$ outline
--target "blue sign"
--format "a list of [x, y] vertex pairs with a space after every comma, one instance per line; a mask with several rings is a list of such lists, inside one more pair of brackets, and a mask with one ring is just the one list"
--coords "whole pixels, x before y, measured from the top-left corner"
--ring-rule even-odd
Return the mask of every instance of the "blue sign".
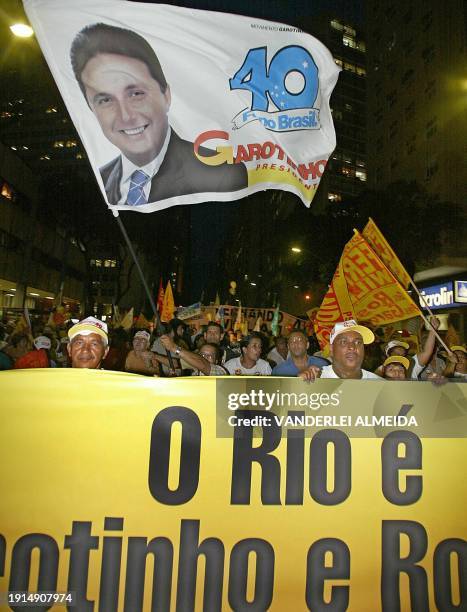
[[421, 290], [420, 293], [422, 297], [419, 301], [421, 306], [424, 307], [428, 306], [432, 310], [456, 307], [456, 306], [460, 305], [454, 301], [453, 281], [449, 281], [442, 284], [426, 287]]

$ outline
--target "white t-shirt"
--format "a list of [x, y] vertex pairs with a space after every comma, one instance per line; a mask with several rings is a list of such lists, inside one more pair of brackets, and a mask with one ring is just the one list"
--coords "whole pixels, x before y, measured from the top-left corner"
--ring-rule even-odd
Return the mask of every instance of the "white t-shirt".
[[427, 380], [429, 375], [435, 373], [441, 375], [444, 370], [446, 366], [445, 362], [443, 360], [436, 356], [435, 360], [435, 364], [434, 368], [430, 362], [426, 367], [421, 365], [418, 360], [417, 354], [412, 357], [414, 364], [411, 374], [411, 379], [418, 380]]
[[[327, 365], [322, 368], [320, 378], [340, 378], [335, 372], [332, 365]], [[362, 369], [361, 372], [362, 374], [361, 379], [380, 379], [382, 378], [373, 373], [369, 371]]]
[[240, 375], [267, 376], [271, 375], [272, 370], [268, 362], [262, 359], [258, 359], [254, 367], [247, 369], [241, 364], [240, 357], [232, 358], [223, 365], [228, 371], [232, 375]]
[[273, 361], [278, 365], [284, 362], [286, 360], [280, 354], [277, 350], [277, 348], [273, 348], [267, 355], [267, 358]]

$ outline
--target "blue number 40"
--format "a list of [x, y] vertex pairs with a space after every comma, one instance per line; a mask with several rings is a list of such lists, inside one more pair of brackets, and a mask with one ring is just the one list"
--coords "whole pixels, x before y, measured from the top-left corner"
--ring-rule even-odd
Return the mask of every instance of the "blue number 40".
[[[318, 91], [318, 69], [310, 53], [301, 46], [288, 46], [279, 50], [273, 57], [267, 71], [267, 47], [262, 47], [249, 50], [241, 67], [229, 81], [231, 90], [238, 89], [243, 89], [251, 92], [252, 96], [251, 110], [268, 111], [269, 100], [280, 110], [290, 110], [300, 108], [311, 108], [315, 102]], [[292, 92], [287, 88], [287, 76], [296, 72], [303, 85], [300, 91]]]

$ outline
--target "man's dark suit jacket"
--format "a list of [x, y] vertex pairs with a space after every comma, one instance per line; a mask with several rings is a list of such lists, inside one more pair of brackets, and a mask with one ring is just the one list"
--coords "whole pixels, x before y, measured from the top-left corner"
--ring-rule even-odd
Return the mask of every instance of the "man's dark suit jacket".
[[[172, 130], [166, 154], [160, 167], [152, 182], [148, 202], [159, 201], [171, 197], [189, 194], [208, 192], [227, 192], [239, 190], [248, 186], [247, 170], [244, 164], [224, 164], [216, 166], [210, 166], [203, 163], [196, 158], [193, 151], [193, 143], [180, 139], [176, 133]], [[116, 206], [121, 198], [120, 185], [122, 174], [122, 160], [120, 156], [99, 169], [100, 171], [109, 203]], [[204, 156], [214, 155], [213, 151], [200, 147], [199, 153]]]

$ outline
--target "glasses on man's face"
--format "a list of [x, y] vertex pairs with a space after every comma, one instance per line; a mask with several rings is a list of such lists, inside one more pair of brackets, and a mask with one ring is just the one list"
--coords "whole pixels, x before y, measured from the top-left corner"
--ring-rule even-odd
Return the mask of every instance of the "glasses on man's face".
[[215, 358], [214, 354], [210, 353], [201, 352], [200, 355], [206, 359], [210, 361], [213, 361]]
[[346, 348], [352, 346], [357, 349], [363, 347], [364, 344], [362, 339], [358, 339], [351, 340], [347, 338], [339, 338], [335, 340], [335, 342], [339, 347]]

